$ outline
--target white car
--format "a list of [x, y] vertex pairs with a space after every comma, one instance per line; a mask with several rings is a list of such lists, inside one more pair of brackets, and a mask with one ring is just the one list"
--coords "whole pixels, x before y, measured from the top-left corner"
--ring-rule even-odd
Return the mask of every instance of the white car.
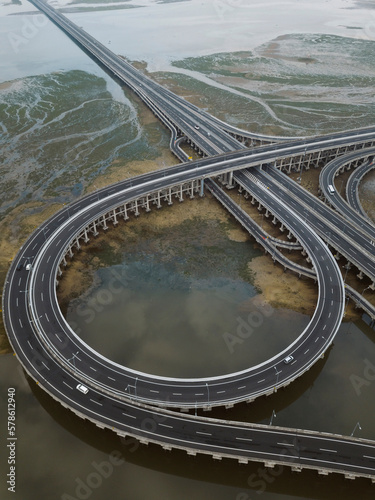
[[85, 386], [83, 384], [79, 384], [76, 386], [77, 390], [78, 390], [84, 394], [87, 394], [89, 391], [89, 389]]
[[284, 363], [286, 364], [290, 364], [294, 359], [295, 358], [291, 355], [289, 355], [284, 359]]

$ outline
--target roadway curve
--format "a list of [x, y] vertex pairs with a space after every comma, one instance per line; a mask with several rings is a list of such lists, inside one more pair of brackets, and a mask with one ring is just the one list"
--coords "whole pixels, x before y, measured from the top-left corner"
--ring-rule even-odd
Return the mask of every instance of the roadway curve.
[[352, 208], [358, 212], [361, 216], [365, 218], [373, 224], [373, 222], [364, 210], [360, 202], [358, 193], [359, 185], [364, 176], [369, 172], [375, 168], [375, 161], [369, 161], [356, 168], [349, 178], [346, 187], [346, 197], [349, 204]]
[[[347, 221], [352, 223], [357, 230], [361, 231], [372, 240], [375, 241], [375, 226], [368, 220], [368, 216], [364, 217], [348, 203], [341, 195], [341, 190], [330, 193], [328, 187], [330, 185], [335, 186], [335, 177], [347, 167], [350, 168], [351, 164], [356, 163], [363, 158], [364, 162], [364, 170], [366, 173], [375, 167], [372, 161], [367, 161], [375, 156], [375, 148], [368, 148], [360, 152], [356, 151], [331, 161], [322, 169], [319, 178], [319, 182], [320, 188], [327, 202], [335, 208], [340, 213], [344, 216]], [[358, 183], [352, 183], [353, 191], [350, 197], [352, 199], [356, 198], [358, 201]]]
[[[199, 169], [190, 161], [178, 175], [170, 173], [170, 169], [136, 178], [104, 189], [81, 199], [77, 203], [58, 213], [30, 237], [12, 264], [4, 291], [4, 315], [6, 328], [13, 345], [16, 338], [26, 342], [32, 334], [37, 334], [51, 354], [68, 370], [74, 371], [75, 375], [87, 384], [100, 388], [114, 397], [123, 398], [130, 394], [147, 403], [180, 407], [211, 406], [227, 405], [246, 400], [252, 400], [259, 396], [273, 392], [275, 388], [287, 385], [307, 370], [329, 346], [341, 322], [344, 304], [343, 282], [335, 261], [330, 252], [302, 221], [297, 218], [292, 230], [307, 250], [316, 269], [321, 269], [318, 279], [321, 300], [309, 325], [294, 343], [281, 353], [259, 365], [234, 374], [198, 379], [174, 379], [156, 376], [134, 371], [116, 364], [94, 352], [77, 337], [64, 319], [57, 300], [55, 283], [58, 267], [69, 244], [91, 221], [132, 199], [140, 197], [169, 185], [199, 177]], [[20, 262], [26, 262], [31, 255], [36, 255], [31, 271], [16, 270]], [[284, 365], [283, 360], [290, 353], [297, 359], [290, 365]], [[322, 264], [328, 267], [333, 281], [327, 281]], [[79, 350], [79, 356], [75, 360], [73, 370], [71, 358]], [[332, 321], [324, 322], [324, 317], [330, 314]], [[310, 234], [312, 244], [303, 234]], [[321, 337], [321, 330], [325, 330], [325, 336]], [[333, 288], [336, 295], [331, 297]]]

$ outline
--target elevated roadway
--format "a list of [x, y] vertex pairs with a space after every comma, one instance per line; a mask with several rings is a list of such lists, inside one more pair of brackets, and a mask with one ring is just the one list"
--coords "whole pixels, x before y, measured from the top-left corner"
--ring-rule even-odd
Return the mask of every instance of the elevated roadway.
[[358, 192], [359, 187], [360, 183], [365, 175], [369, 172], [375, 168], [375, 162], [367, 161], [360, 166], [355, 169], [349, 178], [346, 187], [346, 195], [347, 201], [352, 208], [358, 212], [361, 216], [365, 218], [369, 221], [373, 223], [370, 219], [367, 214], [364, 210], [360, 202]]
[[265, 166], [263, 169], [253, 169], [252, 174], [260, 181], [265, 182], [272, 192], [277, 193], [278, 197], [291, 206], [296, 212], [301, 214], [311, 226], [328, 244], [332, 246], [351, 263], [357, 267], [361, 276], [365, 273], [375, 284], [375, 272], [374, 249], [371, 238], [351, 224], [337, 212], [333, 211], [322, 202], [286, 176], [281, 173], [274, 168]]
[[[375, 242], [375, 226], [369, 220], [367, 216], [363, 217], [361, 213], [354, 209], [341, 195], [341, 189], [330, 192], [329, 186], [335, 186], [335, 178], [345, 169], [350, 169], [352, 164], [357, 164], [361, 159], [365, 165], [364, 171], [367, 172], [375, 168], [372, 159], [375, 154], [375, 148], [369, 148], [365, 150], [353, 152], [342, 157], [339, 157], [327, 164], [321, 171], [319, 179], [320, 188], [323, 195], [329, 204], [333, 206], [342, 216], [358, 230], [364, 232], [362, 233]], [[357, 207], [359, 206], [358, 192], [358, 182], [350, 185], [353, 187], [354, 192], [350, 192], [350, 197], [353, 201], [355, 198]]]
[[[375, 137], [374, 128], [342, 133], [324, 137], [273, 144], [250, 152], [197, 109], [156, 85], [43, 2], [33, 0], [35, 4], [110, 71], [128, 85], [166, 121], [176, 141], [181, 132], [204, 154], [226, 153], [216, 158], [210, 158], [162, 170], [120, 183], [84, 197], [52, 217], [35, 232], [21, 249], [8, 272], [3, 295], [4, 320], [10, 341], [19, 359], [28, 373], [53, 397], [82, 417], [90, 419], [100, 427], [108, 427], [118, 433], [134, 435], [143, 442], [156, 442], [166, 448], [180, 448], [192, 453], [210, 453], [214, 458], [231, 457], [243, 462], [250, 460], [262, 460], [270, 466], [274, 463], [288, 463], [300, 469], [305, 467], [356, 476], [375, 477], [373, 443], [307, 432], [314, 441], [301, 445], [278, 441], [283, 433], [289, 437], [297, 431], [282, 430], [280, 435], [266, 427], [259, 443], [247, 428], [259, 433], [259, 426], [217, 421], [190, 416], [182, 416], [149, 406], [149, 403], [188, 408], [226, 405], [268, 394], [289, 383], [309, 368], [328, 347], [337, 331], [343, 314], [344, 298], [343, 282], [335, 260], [306, 222], [295, 214], [285, 202], [274, 195], [259, 180], [253, 183], [258, 196], [264, 196], [264, 203], [270, 203], [287, 226], [293, 231], [306, 249], [317, 273], [319, 288], [318, 305], [311, 322], [298, 339], [282, 353], [256, 367], [227, 376], [202, 379], [170, 379], [140, 374], [110, 362], [81, 342], [64, 320], [56, 300], [56, 282], [61, 272], [61, 264], [75, 244], [78, 249], [83, 238], [86, 242], [100, 224], [106, 230], [108, 220], [116, 224], [118, 215], [126, 218], [128, 208], [139, 214], [138, 206], [149, 208], [150, 197], [160, 205], [161, 196], [172, 204], [172, 187], [180, 198], [187, 188], [193, 196], [197, 181], [202, 192], [204, 178], [226, 174], [228, 185], [232, 184], [233, 170], [273, 162], [301, 162], [307, 155], [319, 162], [322, 152], [328, 158], [360, 146], [372, 146]], [[84, 395], [75, 389], [78, 381], [83, 381], [89, 385], [89, 393]], [[296, 447], [296, 453], [291, 460], [284, 447]], [[293, 363], [285, 364], [284, 356], [293, 354]], [[335, 446], [322, 448], [323, 444], [335, 440]], [[32, 266], [30, 272], [26, 268], [26, 262]]]

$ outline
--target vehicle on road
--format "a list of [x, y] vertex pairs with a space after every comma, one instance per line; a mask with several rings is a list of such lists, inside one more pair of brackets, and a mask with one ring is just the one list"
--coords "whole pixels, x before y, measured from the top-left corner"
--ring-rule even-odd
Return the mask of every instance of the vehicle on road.
[[290, 364], [294, 359], [295, 358], [291, 355], [289, 355], [284, 359], [284, 363], [286, 364]]
[[79, 384], [76, 386], [77, 390], [78, 390], [84, 394], [87, 394], [89, 391], [89, 389], [85, 386], [83, 384]]
[[328, 184], [328, 190], [330, 194], [332, 194], [336, 191], [335, 190], [334, 186], [330, 184], [329, 186]]

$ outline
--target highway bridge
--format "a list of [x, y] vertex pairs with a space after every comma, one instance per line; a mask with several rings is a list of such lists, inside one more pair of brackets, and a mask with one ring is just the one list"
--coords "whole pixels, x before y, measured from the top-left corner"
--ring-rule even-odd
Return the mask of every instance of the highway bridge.
[[[289, 384], [322, 356], [331, 343], [338, 329], [344, 312], [345, 296], [343, 280], [334, 257], [312, 227], [306, 211], [306, 221], [292, 209], [291, 198], [283, 196], [285, 191], [278, 176], [286, 178], [279, 170], [289, 171], [320, 164], [360, 148], [371, 148], [375, 143], [375, 128], [345, 132], [328, 136], [290, 140], [270, 139], [271, 143], [252, 150], [245, 149], [246, 138], [258, 143], [265, 141], [238, 133], [151, 81], [41, 0], [33, 0], [34, 4], [43, 11], [98, 61], [135, 91], [168, 126], [172, 134], [174, 151], [180, 157], [184, 155], [176, 143], [182, 134], [202, 155], [219, 155], [185, 163], [126, 180], [83, 197], [54, 215], [37, 229], [20, 250], [9, 269], [3, 293], [3, 313], [7, 334], [18, 358], [29, 375], [54, 398], [81, 417], [91, 420], [99, 427], [108, 428], [121, 435], [133, 435], [143, 443], [154, 442], [168, 449], [175, 448], [184, 449], [190, 454], [207, 453], [218, 459], [229, 457], [246, 464], [249, 460], [262, 461], [269, 467], [279, 464], [290, 465], [294, 470], [317, 469], [322, 473], [339, 472], [351, 478], [359, 476], [375, 479], [375, 443], [354, 438], [210, 419], [187, 414], [178, 414], [165, 408], [208, 408], [221, 405], [228, 407], [240, 401], [249, 401]], [[307, 254], [316, 274], [319, 290], [317, 308], [309, 324], [296, 341], [283, 352], [259, 365], [234, 374], [200, 379], [173, 379], [137, 372], [115, 364], [94, 351], [77, 337], [62, 316], [56, 297], [56, 286], [69, 260], [81, 246], [110, 225], [116, 226], [120, 217], [125, 219], [184, 198], [203, 195], [205, 179], [216, 177], [229, 188], [240, 181], [295, 235]], [[349, 237], [353, 241], [359, 236], [353, 229], [349, 235], [339, 231], [329, 239], [343, 249]], [[371, 278], [375, 275], [365, 245], [360, 262], [354, 261]], [[77, 383], [83, 383], [89, 388], [86, 395], [77, 390]], [[293, 355], [293, 362], [285, 364], [286, 355]], [[293, 193], [293, 203], [303, 203], [297, 199], [300, 194]], [[242, 219], [251, 232], [249, 220]], [[228, 134], [226, 130], [240, 138], [242, 142]], [[316, 210], [309, 217], [318, 217]], [[206, 183], [214, 190], [213, 182]]]
[[361, 215], [370, 221], [370, 219], [364, 210], [360, 202], [358, 192], [359, 187], [360, 183], [365, 175], [369, 172], [375, 168], [375, 162], [368, 161], [362, 163], [362, 165], [357, 167], [353, 172], [349, 178], [346, 187], [346, 196], [348, 204]]

